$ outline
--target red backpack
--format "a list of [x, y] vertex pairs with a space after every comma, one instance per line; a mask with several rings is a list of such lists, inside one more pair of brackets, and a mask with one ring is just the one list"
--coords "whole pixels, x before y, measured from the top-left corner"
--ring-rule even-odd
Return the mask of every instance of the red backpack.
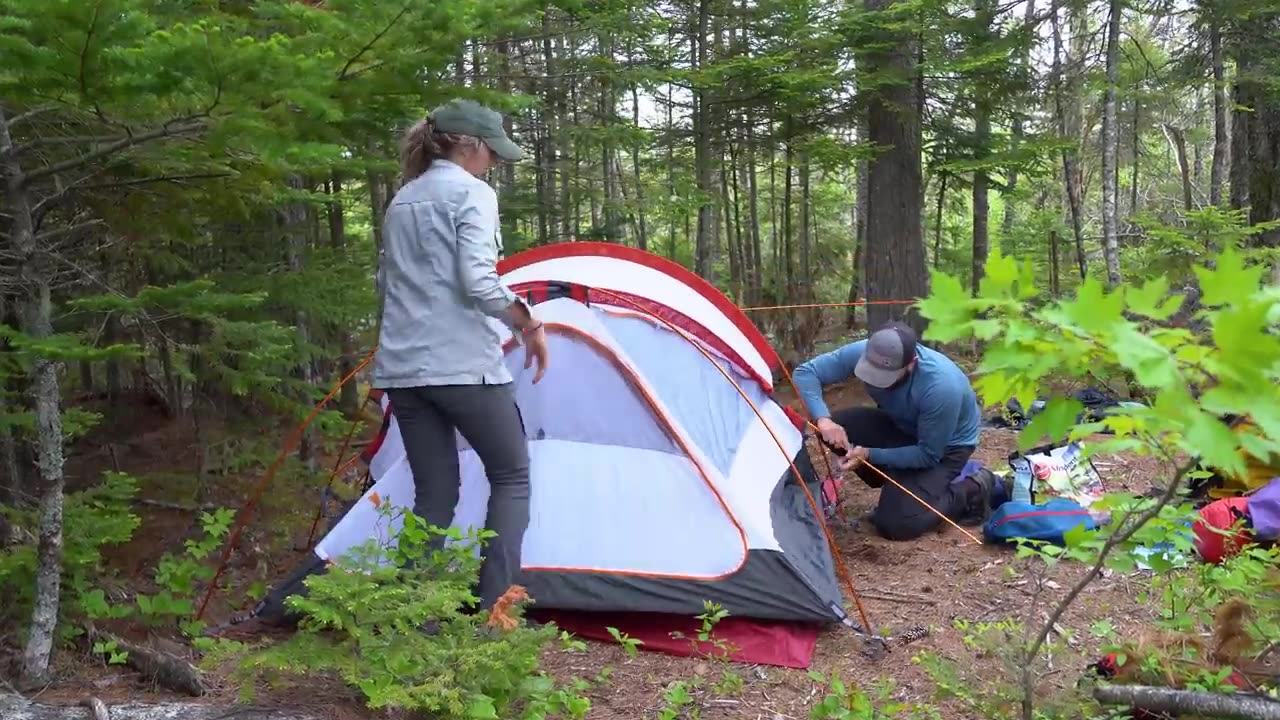
[[1216, 500], [1202, 507], [1199, 512], [1200, 517], [1194, 524], [1193, 529], [1195, 536], [1194, 544], [1200, 556], [1205, 562], [1217, 564], [1235, 555], [1247, 544], [1254, 542], [1254, 535], [1249, 510], [1249, 497], [1228, 497]]

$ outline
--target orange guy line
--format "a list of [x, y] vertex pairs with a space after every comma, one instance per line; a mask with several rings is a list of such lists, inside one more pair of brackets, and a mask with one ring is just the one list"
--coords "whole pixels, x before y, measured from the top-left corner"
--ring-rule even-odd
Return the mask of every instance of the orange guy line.
[[214, 575], [210, 581], [195, 616], [195, 620], [201, 620], [221, 576], [231, 555], [238, 543], [242, 532], [267, 486], [284, 463], [289, 454], [301, 440], [306, 429], [340, 390], [368, 365], [374, 360], [376, 347], [352, 370], [332, 387], [295, 431], [257, 485], [254, 490], [254, 494], [238, 514]]
[[915, 304], [916, 300], [893, 300], [871, 301], [864, 300], [855, 302], [780, 305], [766, 306], [740, 307], [744, 311], [754, 311], [800, 309], [834, 308], [855, 307], [873, 305], [890, 305]]

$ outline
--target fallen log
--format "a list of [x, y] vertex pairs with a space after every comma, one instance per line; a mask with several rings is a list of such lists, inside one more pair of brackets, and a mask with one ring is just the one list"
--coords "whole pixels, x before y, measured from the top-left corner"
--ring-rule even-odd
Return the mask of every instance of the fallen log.
[[1254, 695], [1238, 694], [1224, 694], [1157, 687], [1130, 685], [1099, 685], [1093, 691], [1094, 699], [1105, 704], [1123, 705], [1156, 712], [1193, 714], [1207, 717], [1242, 720], [1280, 720], [1280, 702]]
[[116, 651], [126, 653], [125, 664], [166, 689], [184, 693], [196, 697], [204, 695], [206, 690], [202, 674], [195, 666], [183, 659], [158, 649], [133, 643], [108, 632], [99, 630], [91, 625], [86, 628], [88, 638], [91, 643], [102, 643], [115, 646]]
[[190, 703], [139, 704], [135, 703], [107, 706], [100, 702], [94, 703], [92, 698], [79, 705], [59, 705], [35, 703], [14, 694], [0, 694], [0, 718], [7, 720], [98, 720], [104, 711], [111, 720], [322, 720], [319, 716], [303, 710], [284, 707]]

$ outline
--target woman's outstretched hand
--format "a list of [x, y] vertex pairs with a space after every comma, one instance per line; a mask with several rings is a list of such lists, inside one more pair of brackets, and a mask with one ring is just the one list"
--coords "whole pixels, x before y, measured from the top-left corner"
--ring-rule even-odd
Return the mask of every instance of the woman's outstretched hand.
[[537, 328], [525, 334], [524, 338], [526, 349], [526, 359], [524, 367], [528, 370], [536, 359], [538, 366], [532, 381], [535, 384], [539, 382], [545, 373], [548, 362], [548, 349], [545, 330], [540, 322]]

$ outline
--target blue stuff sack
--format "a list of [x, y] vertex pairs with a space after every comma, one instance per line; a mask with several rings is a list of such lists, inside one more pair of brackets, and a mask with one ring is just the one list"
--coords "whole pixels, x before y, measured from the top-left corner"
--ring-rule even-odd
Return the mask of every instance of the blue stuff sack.
[[1025, 538], [1061, 546], [1065, 544], [1064, 534], [1083, 524], [1085, 530], [1094, 530], [1099, 526], [1092, 514], [1083, 506], [1074, 500], [1058, 497], [1039, 504], [1034, 504], [1019, 500], [1010, 500], [995, 508], [983, 528], [984, 539], [991, 544], [1016, 543], [1015, 538]]

